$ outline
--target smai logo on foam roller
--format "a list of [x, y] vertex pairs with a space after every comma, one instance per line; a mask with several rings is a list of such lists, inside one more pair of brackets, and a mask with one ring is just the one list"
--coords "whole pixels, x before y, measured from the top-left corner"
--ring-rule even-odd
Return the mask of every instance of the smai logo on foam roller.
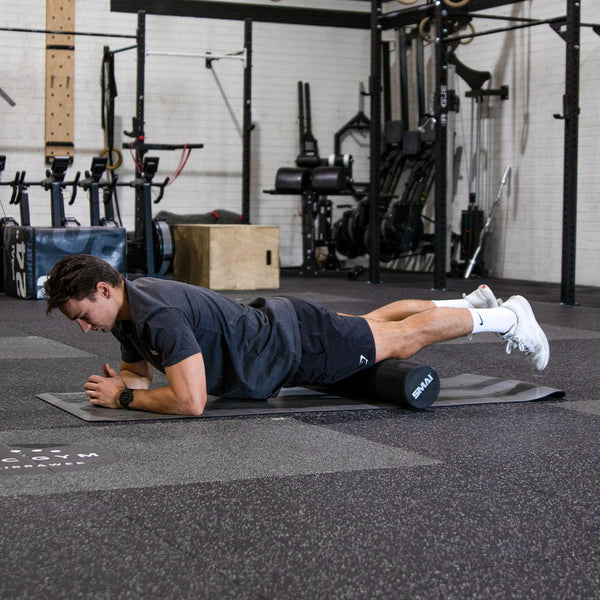
[[429, 373], [417, 387], [412, 391], [412, 395], [415, 400], [419, 397], [428, 386], [433, 382], [434, 378], [433, 374]]

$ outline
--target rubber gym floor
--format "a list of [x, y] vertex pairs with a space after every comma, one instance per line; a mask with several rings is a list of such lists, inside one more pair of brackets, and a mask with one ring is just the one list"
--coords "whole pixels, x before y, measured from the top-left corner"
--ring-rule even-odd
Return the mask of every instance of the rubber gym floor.
[[[484, 335], [424, 349], [415, 359], [433, 366], [442, 377], [471, 373], [536, 382], [566, 391], [564, 399], [413, 411], [406, 409], [175, 420], [109, 424], [87, 423], [36, 398], [36, 393], [80, 391], [86, 379], [107, 361], [118, 366], [118, 346], [110, 334], [83, 333], [58, 312], [46, 317], [44, 303], [0, 296], [1, 438], [1, 560], [0, 595], [2, 599], [308, 599], [551, 599], [600, 598], [599, 431], [600, 289], [577, 287], [578, 306], [561, 306], [559, 285], [493, 280], [487, 282], [501, 298], [517, 292], [528, 297], [551, 342], [551, 363], [542, 374], [533, 373], [522, 355], [506, 355], [502, 342]], [[431, 276], [383, 273], [384, 284], [371, 285], [363, 279], [285, 277], [278, 291], [229, 292], [242, 302], [260, 295], [294, 294], [307, 297], [335, 310], [359, 314], [399, 298], [452, 298], [474, 289], [481, 281], [448, 280], [448, 291], [431, 290]], [[12, 469], [24, 450], [49, 454], [55, 450], [112, 458], [101, 466], [59, 472], [37, 467]]]

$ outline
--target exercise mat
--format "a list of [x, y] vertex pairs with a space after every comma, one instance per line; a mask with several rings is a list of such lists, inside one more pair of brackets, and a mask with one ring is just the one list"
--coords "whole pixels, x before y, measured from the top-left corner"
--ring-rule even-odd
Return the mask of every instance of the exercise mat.
[[344, 410], [362, 410], [386, 408], [394, 408], [391, 404], [372, 404], [303, 388], [289, 388], [284, 390], [276, 397], [265, 400], [235, 399], [209, 396], [204, 412], [200, 417], [161, 414], [132, 409], [128, 410], [106, 408], [92, 405], [88, 402], [85, 392], [63, 393], [42, 393], [36, 397], [87, 421], [131, 421], [165, 419], [242, 416], [304, 412]]
[[[165, 415], [136, 410], [110, 409], [91, 405], [87, 400], [85, 392], [63, 393], [39, 393], [38, 398], [86, 421], [104, 422], [111, 421], [130, 421], [262, 415], [276, 415], [293, 413], [395, 409], [400, 408], [392, 403], [376, 402], [367, 399], [345, 398], [341, 396], [305, 388], [289, 388], [283, 390], [278, 396], [267, 400], [230, 399], [210, 397], [202, 417], [184, 417], [177, 415]], [[471, 374], [464, 374], [454, 377], [440, 380], [440, 390], [438, 398], [432, 407], [441, 407], [493, 403], [521, 402], [563, 397], [566, 392], [552, 388], [515, 380], [508, 380]]]
[[474, 374], [462, 374], [454, 377], [440, 379], [441, 387], [438, 399], [434, 402], [433, 407], [440, 407], [496, 403], [520, 402], [565, 397], [564, 391], [549, 387], [521, 381], [483, 376]]

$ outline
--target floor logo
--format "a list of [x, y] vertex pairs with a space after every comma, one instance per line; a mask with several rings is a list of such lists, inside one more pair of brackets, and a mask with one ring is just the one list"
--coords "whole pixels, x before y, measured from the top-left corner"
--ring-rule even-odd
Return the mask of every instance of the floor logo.
[[110, 464], [117, 461], [117, 457], [111, 452], [104, 449], [93, 448], [80, 444], [67, 445], [63, 444], [22, 444], [8, 445], [0, 444], [0, 474], [5, 473], [59, 472], [84, 470]]

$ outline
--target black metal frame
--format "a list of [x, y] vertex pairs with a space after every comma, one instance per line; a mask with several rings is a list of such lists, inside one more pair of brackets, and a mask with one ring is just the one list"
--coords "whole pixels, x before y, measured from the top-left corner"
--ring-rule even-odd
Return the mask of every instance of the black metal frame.
[[[186, 144], [185, 146], [169, 144], [149, 144], [145, 142], [145, 73], [146, 51], [146, 12], [140, 9], [138, 16], [136, 37], [137, 59], [136, 92], [136, 114], [132, 121], [132, 132], [127, 134], [135, 140], [131, 143], [124, 143], [123, 148], [134, 148], [136, 159], [136, 181], [132, 182], [135, 188], [135, 219], [134, 240], [138, 246], [143, 248], [143, 266], [146, 274], [155, 276], [156, 270], [153, 237], [152, 206], [151, 194], [152, 178], [146, 175], [143, 168], [145, 155], [150, 150], [172, 150], [186, 148], [202, 148], [204, 144]], [[243, 80], [243, 127], [242, 162], [242, 223], [248, 224], [250, 220], [251, 147], [251, 132], [253, 128], [251, 116], [252, 34], [252, 19], [245, 19], [244, 40], [245, 62]], [[168, 180], [163, 184], [159, 184], [162, 193]]]
[[[543, 20], [521, 19], [522, 23], [479, 33], [474, 36], [484, 35], [544, 24], [549, 24], [555, 29], [564, 24], [565, 30], [561, 35], [566, 43], [566, 67], [564, 103], [564, 114], [557, 117], [565, 119], [564, 149], [562, 268], [561, 277], [561, 303], [575, 305], [576, 220], [577, 212], [577, 175], [579, 96], [579, 59], [580, 19], [580, 0], [566, 0], [567, 16]], [[435, 41], [435, 71], [436, 135], [435, 233], [434, 238], [435, 259], [434, 268], [434, 287], [440, 290], [446, 288], [446, 161], [447, 157], [446, 126], [448, 113], [447, 84], [447, 45], [461, 39], [474, 37], [471, 33], [462, 36], [442, 37], [438, 36]], [[468, 11], [453, 9], [440, 2], [397, 11], [384, 15], [377, 23], [377, 32], [372, 26], [372, 39], [379, 37], [381, 28], [386, 29], [414, 25], [427, 16], [435, 20], [440, 31], [444, 31], [450, 17], [457, 14], [468, 14], [482, 10], [520, 2], [524, 0], [471, 0], [466, 7]], [[593, 28], [600, 35], [598, 25], [585, 25]], [[484, 18], [496, 18], [485, 14]]]
[[163, 0], [111, 0], [111, 12], [137, 12], [142, 10], [150, 14], [234, 20], [244, 20], [249, 18], [256, 22], [263, 22], [365, 29], [370, 28], [369, 13], [364, 12], [292, 7], [281, 5], [262, 5], [203, 0], [171, 0], [167, 2]]
[[[251, 133], [253, 129], [251, 108], [252, 100], [252, 19], [246, 18], [244, 25], [244, 40], [245, 62], [243, 77], [243, 126], [242, 159], [242, 200], [241, 204], [242, 222], [246, 224], [250, 223], [251, 150]], [[138, 166], [142, 164], [145, 152], [149, 149], [174, 149], [183, 147], [165, 144], [144, 144], [144, 115], [146, 43], [146, 12], [142, 10], [138, 12], [137, 45], [136, 114], [133, 120], [133, 126], [131, 135], [135, 140], [133, 144], [136, 149], [136, 178], [143, 176]], [[190, 144], [186, 147], [202, 148], [204, 144]], [[129, 147], [128, 143], [123, 147]], [[141, 196], [139, 200], [142, 203]]]
[[381, 35], [382, 29], [379, 22], [382, 12], [382, 0], [372, 0], [371, 7], [371, 66], [370, 89], [370, 172], [369, 195], [369, 282], [374, 283], [381, 283], [380, 267], [381, 231], [380, 223], [381, 219], [381, 189], [379, 177], [381, 166], [382, 140], [382, 80]]
[[564, 142], [563, 221], [561, 283], [561, 302], [568, 305], [576, 304], [575, 293], [577, 196], [578, 129], [579, 117], [579, 72], [580, 22], [580, 0], [567, 0], [566, 30], [564, 34], [566, 45], [566, 89], [564, 97], [564, 110], [563, 117], [565, 121]]
[[243, 145], [242, 168], [242, 224], [250, 224], [250, 195], [251, 173], [251, 133], [253, 129], [251, 108], [252, 90], [252, 19], [246, 18], [244, 22], [244, 47], [246, 54], [246, 60], [244, 68], [243, 83]]
[[[448, 73], [446, 51], [446, 45], [438, 35], [435, 41], [435, 82], [436, 86], [435, 99], [436, 131], [435, 158], [435, 187], [434, 208], [435, 212], [434, 239], [434, 288], [443, 290], [446, 286], [447, 233], [447, 128], [449, 108], [448, 97]], [[435, 7], [435, 20], [439, 27], [445, 28], [446, 17], [439, 1]]]
[[[371, 28], [371, 75], [370, 79], [371, 121], [370, 249], [369, 276], [371, 282], [380, 283], [379, 259], [380, 255], [379, 206], [381, 201], [377, 174], [380, 166], [381, 142], [382, 30], [415, 25], [428, 16], [436, 20], [442, 32], [448, 19], [457, 14], [468, 15], [483, 10], [516, 3], [524, 0], [470, 0], [467, 11], [450, 7], [440, 1], [382, 14], [382, 0], [371, 0], [371, 13], [259, 5], [201, 0], [111, 0], [111, 11], [136, 12], [143, 10], [156, 14], [228, 19], [252, 19], [256, 21], [365, 29]], [[563, 242], [561, 288], [561, 302], [568, 304], [575, 304], [575, 264], [576, 242], [578, 121], [579, 107], [579, 66], [580, 0], [567, 0], [567, 17], [540, 21], [521, 19], [522, 23], [476, 35], [481, 35], [547, 23], [554, 25], [564, 23], [566, 30], [563, 36], [567, 45], [565, 93], [564, 98], [565, 146], [563, 198]], [[448, 114], [447, 67], [447, 44], [457, 41], [458, 37], [446, 38], [438, 36], [435, 43], [436, 70], [435, 75], [436, 132], [438, 136], [436, 149], [435, 236], [434, 288], [441, 289], [446, 288], [446, 126]], [[599, 32], [598, 26], [594, 26], [594, 31]]]

